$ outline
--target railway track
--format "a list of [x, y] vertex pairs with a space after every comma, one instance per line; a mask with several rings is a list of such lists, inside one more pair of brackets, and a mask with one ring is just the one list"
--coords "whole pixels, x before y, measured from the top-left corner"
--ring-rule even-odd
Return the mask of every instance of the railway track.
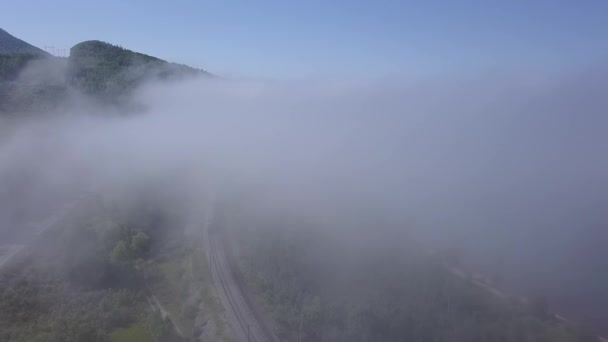
[[235, 274], [226, 251], [221, 237], [217, 231], [208, 231], [208, 254], [212, 278], [226, 312], [227, 317], [235, 333], [237, 341], [256, 342], [277, 342], [279, 341], [269, 329], [264, 328], [251, 302], [243, 292], [240, 281]]

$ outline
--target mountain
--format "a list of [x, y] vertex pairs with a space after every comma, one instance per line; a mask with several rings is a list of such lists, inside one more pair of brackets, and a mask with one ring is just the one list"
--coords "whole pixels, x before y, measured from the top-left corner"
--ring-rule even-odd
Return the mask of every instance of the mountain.
[[50, 56], [50, 54], [46, 52], [41, 49], [13, 36], [6, 31], [0, 28], [0, 55], [15, 54], [23, 54], [45, 56]]
[[80, 43], [71, 48], [70, 52], [68, 72], [68, 79], [71, 84], [86, 94], [104, 98], [115, 98], [127, 93], [143, 82], [149, 80], [165, 80], [196, 76], [211, 76], [208, 72], [184, 65], [172, 63], [146, 54], [136, 52], [101, 41], [93, 40]]
[[160, 81], [181, 79], [198, 76], [213, 77], [209, 72], [184, 65], [169, 62], [156, 57], [133, 51], [101, 41], [93, 40], [80, 43], [72, 47], [68, 58], [55, 57], [9, 34], [5, 30], [0, 30], [0, 113], [41, 112], [48, 112], [64, 103], [71, 89], [103, 103], [121, 106], [129, 104], [132, 91], [144, 82], [153, 80]]
[[66, 90], [64, 73], [66, 58], [58, 58], [24, 41], [13, 36], [4, 30], [0, 28], [0, 114], [14, 114], [22, 112], [44, 112], [56, 107], [65, 97]]
[[3, 29], [0, 29], [0, 82], [5, 81], [11, 81], [17, 78], [23, 69], [28, 65], [30, 61], [47, 57], [53, 57], [50, 54], [24, 41], [13, 36]]

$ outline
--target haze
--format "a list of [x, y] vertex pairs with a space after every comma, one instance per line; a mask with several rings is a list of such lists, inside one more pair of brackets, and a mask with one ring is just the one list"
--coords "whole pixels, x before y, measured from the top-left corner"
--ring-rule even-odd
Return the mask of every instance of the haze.
[[429, 250], [456, 249], [467, 265], [503, 279], [513, 290], [525, 295], [546, 294], [558, 310], [580, 314], [599, 324], [606, 324], [608, 301], [607, 253], [608, 171], [608, 99], [603, 95], [608, 86], [605, 68], [580, 72], [474, 75], [428, 79], [275, 82], [196, 79], [191, 81], [147, 84], [139, 89], [134, 101], [144, 108], [140, 114], [126, 117], [89, 103], [75, 94], [66, 109], [31, 119], [4, 120], [0, 159], [2, 236], [14, 236], [22, 223], [55, 210], [62, 200], [92, 189], [110, 191], [148, 183], [174, 184], [178, 189], [211, 189], [218, 193], [230, 191], [321, 223], [352, 240], [389, 242], [396, 228]]

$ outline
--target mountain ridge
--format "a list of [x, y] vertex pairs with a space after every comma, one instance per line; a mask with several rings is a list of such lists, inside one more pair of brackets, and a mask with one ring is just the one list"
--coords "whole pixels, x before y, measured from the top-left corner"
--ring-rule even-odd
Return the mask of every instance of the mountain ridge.
[[5, 30], [0, 27], [0, 55], [15, 54], [28, 54], [40, 56], [52, 56], [49, 53], [12, 35]]
[[134, 89], [148, 81], [158, 81], [177, 80], [196, 76], [213, 77], [209, 72], [182, 64], [173, 63], [156, 57], [97, 40], [89, 40], [76, 44], [71, 48], [69, 57], [57, 57], [19, 39], [0, 29], [0, 113], [15, 113], [48, 111], [61, 105], [68, 97], [71, 89], [100, 103], [121, 106], [129, 103]]
[[70, 50], [68, 73], [68, 78], [71, 84], [88, 94], [94, 94], [112, 97], [118, 96], [147, 80], [158, 79], [163, 80], [180, 78], [199, 75], [212, 76], [208, 72], [188, 66], [174, 63], [152, 56], [98, 40], [89, 40], [74, 45]]

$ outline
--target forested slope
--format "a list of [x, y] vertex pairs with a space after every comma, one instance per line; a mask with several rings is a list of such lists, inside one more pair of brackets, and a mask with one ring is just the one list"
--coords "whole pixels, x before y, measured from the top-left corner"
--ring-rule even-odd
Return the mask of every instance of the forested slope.
[[552, 315], [538, 310], [517, 298], [501, 298], [475, 285], [471, 279], [458, 277], [450, 272], [442, 259], [424, 252], [404, 236], [395, 236], [390, 241], [376, 242], [373, 233], [383, 228], [371, 225], [366, 229], [345, 229], [340, 233], [330, 226], [319, 226], [284, 215], [266, 216], [254, 211], [238, 213], [232, 210], [224, 216], [224, 225], [236, 242], [233, 253], [238, 254], [241, 272], [258, 294], [259, 301], [274, 316], [280, 336], [285, 340], [320, 341], [459, 341], [500, 342], [543, 341], [547, 342], [596, 341], [595, 337], [574, 326], [561, 322]]
[[168, 62], [155, 57], [140, 53], [99, 41], [87, 41], [75, 45], [70, 51], [68, 78], [73, 86], [85, 93], [107, 99], [118, 97], [131, 90], [145, 81], [157, 79], [164, 80], [203, 75], [209, 76], [209, 73], [183, 65]]
[[7, 54], [27, 54], [41, 56], [49, 56], [51, 55], [41, 49], [13, 36], [6, 31], [0, 28], [0, 55]]
[[184, 65], [173, 63], [148, 55], [96, 40], [82, 42], [71, 48], [69, 58], [55, 57], [0, 30], [0, 114], [17, 115], [24, 113], [52, 112], [73, 98], [93, 100], [102, 105], [111, 105], [129, 109], [134, 107], [130, 101], [132, 92], [146, 81], [167, 81], [197, 76], [210, 77], [211, 73]]
[[[79, 201], [78, 205], [64, 218], [46, 231], [34, 246], [28, 247], [0, 272], [0, 342], [63, 342], [67, 341], [110, 342], [144, 341], [148, 342], [215, 341], [230, 341], [230, 332], [223, 320], [222, 311], [205, 268], [208, 264], [203, 253], [200, 230], [186, 232], [186, 226], [178, 223], [186, 213], [161, 204], [164, 192], [147, 190], [142, 192], [132, 191], [130, 200], [109, 195], [95, 195]], [[171, 316], [163, 317], [165, 312]]]

